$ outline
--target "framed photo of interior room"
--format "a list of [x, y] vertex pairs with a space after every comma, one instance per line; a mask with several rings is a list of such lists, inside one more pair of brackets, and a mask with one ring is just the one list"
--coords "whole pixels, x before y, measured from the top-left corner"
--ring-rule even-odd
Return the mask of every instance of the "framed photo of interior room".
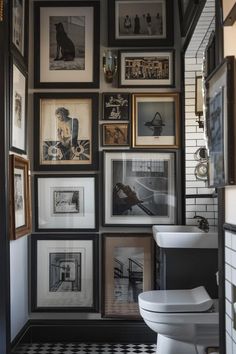
[[159, 51], [153, 50], [143, 51], [128, 51], [121, 50], [119, 53], [119, 71], [119, 87], [174, 87], [174, 50], [166, 51]]
[[72, 231], [75, 232], [96, 231], [98, 227], [97, 198], [98, 186], [98, 175], [44, 175], [35, 175], [35, 231], [56, 232]]
[[31, 198], [29, 176], [29, 161], [20, 156], [12, 154], [10, 157], [10, 211], [9, 220], [10, 218], [10, 239], [14, 240], [26, 235], [30, 233], [32, 224], [31, 219]]
[[34, 4], [35, 36], [34, 40], [35, 46], [34, 50], [35, 56], [35, 87], [42, 88], [95, 88], [99, 87], [100, 30], [100, 3], [97, 1], [62, 1], [58, 2], [50, 1], [36, 1]]
[[103, 217], [103, 224], [106, 226], [149, 226], [155, 224], [173, 224], [177, 222], [177, 213], [176, 182], [177, 178], [176, 167], [176, 157], [177, 151], [130, 151], [121, 150], [111, 151], [107, 150], [103, 152], [103, 184], [104, 188]]
[[235, 160], [234, 156], [235, 146], [235, 73], [236, 68], [234, 56], [227, 56], [223, 61], [206, 80], [206, 129], [207, 143], [209, 155], [209, 187], [223, 187], [226, 185], [231, 185], [236, 183], [235, 168]]
[[29, 0], [12, 0], [11, 3], [11, 44], [13, 52], [20, 57], [27, 66], [28, 60], [28, 54], [27, 56], [28, 48], [28, 14]]
[[138, 296], [141, 292], [153, 289], [154, 255], [153, 237], [152, 234], [134, 233], [107, 233], [102, 235], [102, 257], [103, 261], [102, 302], [102, 317], [115, 317], [135, 319], [140, 319], [140, 315], [138, 305]]
[[132, 146], [135, 148], [178, 148], [180, 144], [180, 104], [179, 93], [136, 93], [132, 95]]
[[62, 235], [33, 234], [31, 238], [31, 287], [32, 298], [31, 307], [32, 311], [45, 312], [98, 312], [98, 240], [97, 235], [93, 234], [79, 235], [75, 234], [71, 235], [66, 234]]
[[173, 5], [171, 0], [108, 0], [108, 45], [118, 47], [152, 47], [173, 46]]
[[27, 91], [28, 83], [28, 78], [27, 74], [20, 63], [14, 58], [11, 58], [11, 62], [10, 97], [10, 150], [14, 151], [21, 154], [26, 154], [26, 149], [27, 141], [26, 137], [27, 121], [27, 109], [28, 95]]
[[55, 93], [37, 93], [34, 95], [35, 123], [35, 141], [35, 170], [53, 170], [57, 171], [68, 170], [92, 170], [97, 168], [98, 160], [98, 129], [97, 125], [98, 113], [98, 94], [89, 92], [87, 93]]

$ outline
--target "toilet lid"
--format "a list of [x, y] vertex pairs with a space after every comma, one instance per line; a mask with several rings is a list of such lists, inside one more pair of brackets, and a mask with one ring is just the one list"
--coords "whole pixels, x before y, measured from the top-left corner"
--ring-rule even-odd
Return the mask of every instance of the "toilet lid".
[[155, 312], [198, 312], [207, 311], [213, 304], [213, 299], [211, 299], [206, 290], [203, 286], [192, 289], [184, 290], [160, 290], [150, 291], [144, 292], [139, 295], [139, 305], [142, 309]]

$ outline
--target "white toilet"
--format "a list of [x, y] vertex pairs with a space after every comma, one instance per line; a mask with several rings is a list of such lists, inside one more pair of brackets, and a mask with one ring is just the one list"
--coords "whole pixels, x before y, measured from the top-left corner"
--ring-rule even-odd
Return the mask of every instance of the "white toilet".
[[188, 290], [157, 290], [144, 292], [140, 294], [138, 299], [139, 303], [139, 311], [145, 322], [151, 329], [157, 333], [157, 354], [206, 354], [206, 347], [217, 347], [219, 344], [219, 323], [218, 304], [217, 300], [212, 300], [203, 286]]

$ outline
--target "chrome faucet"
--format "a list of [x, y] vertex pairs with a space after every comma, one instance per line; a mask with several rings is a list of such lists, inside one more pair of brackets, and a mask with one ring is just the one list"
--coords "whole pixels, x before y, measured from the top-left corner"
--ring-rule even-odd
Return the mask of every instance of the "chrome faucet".
[[202, 230], [207, 233], [208, 231], [209, 233], [209, 224], [207, 219], [201, 216], [196, 215], [193, 217], [199, 219], [197, 220], [198, 222], [198, 227]]

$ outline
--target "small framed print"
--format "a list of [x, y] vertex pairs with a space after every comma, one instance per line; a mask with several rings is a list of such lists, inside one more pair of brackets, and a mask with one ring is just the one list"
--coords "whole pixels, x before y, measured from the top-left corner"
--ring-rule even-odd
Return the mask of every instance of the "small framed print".
[[102, 313], [103, 317], [116, 317], [136, 319], [140, 319], [138, 304], [138, 296], [141, 292], [151, 290], [153, 285], [153, 238], [151, 234], [125, 233], [111, 233], [102, 235], [103, 247], [103, 280]]
[[104, 182], [104, 197], [103, 222], [105, 226], [149, 226], [155, 224], [175, 224], [177, 219], [176, 205], [177, 201], [176, 194], [176, 171], [175, 166], [176, 156], [175, 152], [168, 152], [150, 151], [146, 152], [140, 151], [127, 151], [123, 150], [109, 151], [103, 151], [104, 157]]
[[108, 0], [108, 42], [109, 46], [124, 47], [152, 47], [171, 46], [173, 43], [173, 3], [169, 0]]
[[96, 231], [98, 226], [97, 203], [97, 175], [58, 175], [54, 176], [50, 175], [35, 175], [35, 192], [36, 208], [35, 212], [36, 226], [36, 230], [48, 232], [53, 231], [57, 232], [70, 231]]
[[17, 61], [13, 59], [12, 64], [11, 77], [11, 81], [10, 92], [11, 90], [10, 99], [10, 150], [14, 151], [21, 154], [26, 154], [26, 136], [27, 122], [26, 118], [27, 114], [27, 93], [28, 81], [27, 76], [22, 67]]
[[35, 170], [55, 170], [59, 171], [64, 170], [89, 170], [96, 169], [98, 161], [97, 150], [97, 141], [98, 137], [97, 129], [98, 93], [35, 93]]
[[32, 311], [45, 312], [94, 312], [98, 311], [98, 244], [97, 235], [93, 234], [79, 235], [45, 235], [33, 234], [31, 238], [31, 262], [32, 306]]
[[102, 145], [107, 147], [112, 146], [129, 146], [129, 124], [127, 123], [105, 123], [107, 124], [102, 124]]
[[137, 93], [132, 95], [132, 146], [136, 148], [152, 148], [156, 147], [161, 148], [178, 148], [180, 143], [180, 136], [179, 93]]
[[122, 92], [123, 93], [115, 93], [112, 92], [108, 93], [103, 93], [103, 119], [106, 120], [129, 120], [130, 114], [130, 95], [131, 94]]
[[100, 19], [100, 5], [98, 1], [62, 1], [58, 2], [50, 1], [36, 1], [34, 5], [35, 31], [35, 59], [35, 87], [60, 88], [99, 88], [99, 77]]
[[158, 51], [154, 50], [142, 51], [125, 51], [121, 50], [123, 51], [119, 51], [119, 87], [174, 87], [174, 50], [166, 51]]
[[20, 156], [12, 154], [14, 155], [10, 155], [10, 239], [14, 240], [26, 235], [31, 232], [31, 205], [29, 175], [29, 161], [25, 159]]
[[29, 0], [11, 0], [11, 37], [12, 47], [14, 51], [24, 62], [27, 66], [28, 60], [28, 52], [27, 54], [28, 48], [28, 14]]

